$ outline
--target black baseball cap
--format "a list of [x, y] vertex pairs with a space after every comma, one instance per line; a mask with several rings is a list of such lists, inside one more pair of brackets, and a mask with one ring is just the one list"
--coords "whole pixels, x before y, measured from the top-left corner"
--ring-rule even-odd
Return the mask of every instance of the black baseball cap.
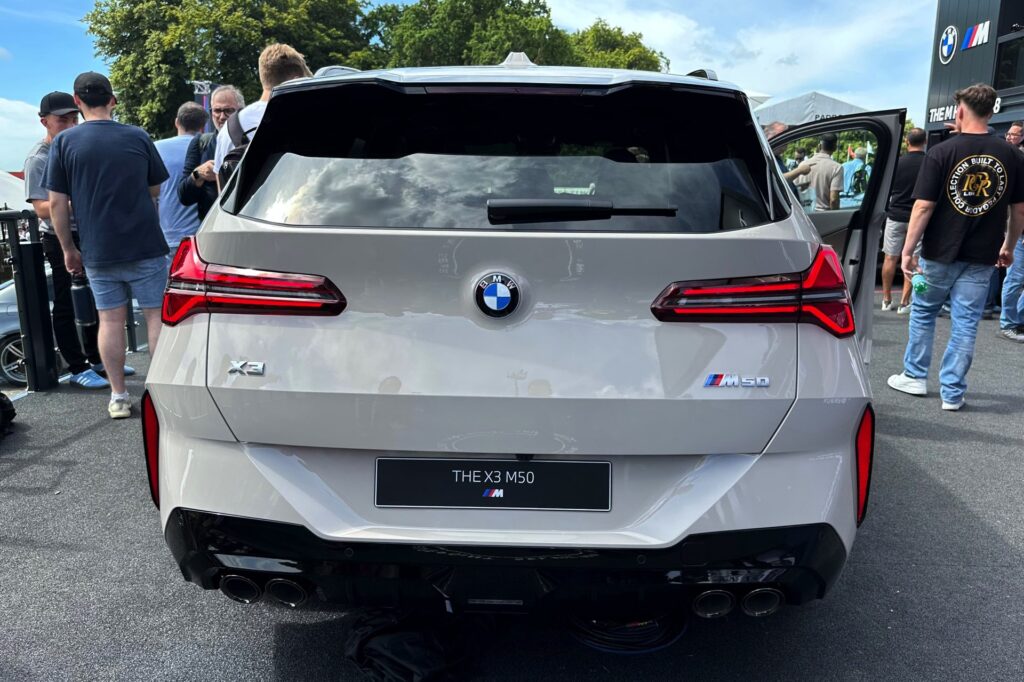
[[73, 112], [81, 112], [76, 104], [72, 95], [64, 92], [55, 91], [48, 94], [43, 97], [40, 104], [39, 115], [42, 117], [50, 114], [61, 116]]
[[85, 72], [76, 77], [74, 84], [74, 93], [80, 96], [84, 94], [105, 94], [111, 96], [114, 94], [109, 80], [102, 74], [95, 72]]

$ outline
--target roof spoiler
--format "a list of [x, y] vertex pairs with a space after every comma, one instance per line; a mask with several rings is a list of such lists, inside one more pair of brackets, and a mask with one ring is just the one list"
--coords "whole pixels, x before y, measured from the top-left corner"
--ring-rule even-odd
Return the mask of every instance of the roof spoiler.
[[709, 69], [698, 69], [685, 74], [688, 76], [707, 80], [718, 81], [717, 73], [713, 70]]
[[355, 68], [339, 65], [330, 65], [319, 68], [313, 75], [314, 78], [329, 77], [343, 75], [349, 73], [359, 72], [360, 70]]

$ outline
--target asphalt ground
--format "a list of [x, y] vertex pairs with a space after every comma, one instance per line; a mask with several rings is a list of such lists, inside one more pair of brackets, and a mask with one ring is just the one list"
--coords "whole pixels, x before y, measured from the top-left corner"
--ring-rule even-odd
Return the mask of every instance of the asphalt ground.
[[[875, 313], [875, 354], [871, 369], [877, 415], [877, 449], [869, 512], [840, 581], [827, 598], [759, 621], [736, 614], [720, 621], [695, 621], [677, 645], [642, 657], [597, 653], [575, 642], [561, 625], [530, 619], [479, 620], [464, 638], [469, 653], [462, 675], [487, 680], [760, 679], [868, 680], [885, 679], [1024, 679], [1024, 513], [1021, 500], [1024, 489], [1024, 347], [995, 338], [996, 321], [983, 321], [969, 382], [968, 407], [960, 413], [941, 412], [935, 384], [929, 398], [912, 398], [887, 389], [884, 378], [899, 369], [906, 336], [906, 317]], [[287, 611], [264, 603], [245, 607], [183, 581], [163, 541], [145, 481], [139, 419], [112, 423], [105, 415], [105, 395], [64, 386], [52, 394], [34, 394], [18, 401], [17, 431], [0, 444], [0, 680], [111, 679], [182, 680], [359, 680], [362, 673], [344, 657], [338, 614]], [[949, 323], [940, 319], [936, 348], [943, 348]], [[128, 382], [136, 404], [144, 384], [138, 376]], [[146, 357], [137, 355], [131, 361], [144, 374]]]

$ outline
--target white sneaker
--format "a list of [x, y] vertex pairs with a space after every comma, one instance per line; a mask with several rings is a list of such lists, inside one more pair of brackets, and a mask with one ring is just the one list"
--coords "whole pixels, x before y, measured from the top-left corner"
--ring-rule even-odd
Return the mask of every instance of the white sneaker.
[[899, 305], [896, 311], [897, 315], [905, 315], [910, 313], [911, 309], [911, 305]]
[[887, 382], [888, 386], [894, 389], [911, 395], [924, 396], [927, 394], [926, 381], [925, 379], [912, 378], [903, 373], [889, 376]]
[[893, 306], [893, 302], [891, 300], [887, 301], [883, 300], [881, 304], [881, 311], [888, 311], [892, 310]]
[[130, 398], [112, 398], [108, 405], [108, 410], [109, 416], [113, 419], [121, 419], [130, 417], [131, 413], [131, 405]]
[[948, 403], [944, 401], [942, 403], [942, 410], [951, 411], [958, 411], [966, 405], [966, 400], [962, 397], [959, 403]]

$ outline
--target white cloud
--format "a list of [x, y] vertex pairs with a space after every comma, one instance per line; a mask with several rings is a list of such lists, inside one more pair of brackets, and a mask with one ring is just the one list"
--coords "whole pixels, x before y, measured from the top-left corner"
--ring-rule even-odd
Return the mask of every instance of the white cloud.
[[570, 29], [584, 28], [599, 17], [625, 30], [643, 33], [645, 43], [667, 55], [674, 73], [685, 73], [696, 68], [713, 68], [723, 80], [734, 82], [745, 90], [783, 96], [811, 90], [846, 93], [845, 99], [870, 109], [907, 107], [917, 122], [923, 122], [931, 49], [934, 0], [907, 0], [901, 4], [886, 0], [860, 0], [854, 13], [846, 3], [819, 7], [812, 12], [802, 5], [790, 11], [766, 4], [763, 11], [729, 11], [730, 17], [713, 16], [705, 3], [699, 17], [673, 8], [674, 3], [658, 0], [549, 0], [555, 24]]
[[0, 61], [10, 61], [13, 57], [12, 53], [8, 50], [1, 46], [0, 47]]
[[45, 131], [39, 122], [38, 107], [22, 101], [0, 98], [0, 135], [0, 171], [13, 171], [22, 169], [25, 158], [33, 144], [44, 137]]

